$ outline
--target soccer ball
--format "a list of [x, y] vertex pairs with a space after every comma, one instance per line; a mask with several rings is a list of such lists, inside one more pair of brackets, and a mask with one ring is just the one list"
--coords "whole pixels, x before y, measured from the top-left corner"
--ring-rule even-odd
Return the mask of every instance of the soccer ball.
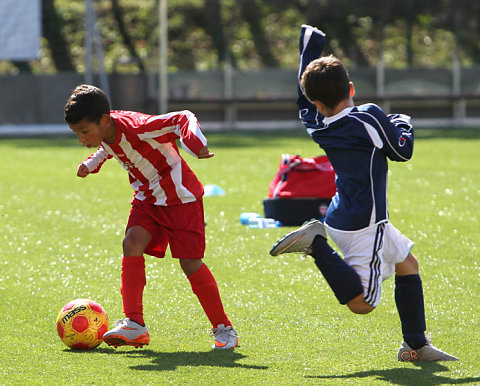
[[108, 316], [102, 306], [96, 302], [88, 299], [76, 299], [66, 304], [60, 311], [57, 318], [57, 330], [58, 334], [65, 345], [73, 349], [91, 349], [96, 347], [102, 343], [104, 333], [108, 331], [109, 321]]

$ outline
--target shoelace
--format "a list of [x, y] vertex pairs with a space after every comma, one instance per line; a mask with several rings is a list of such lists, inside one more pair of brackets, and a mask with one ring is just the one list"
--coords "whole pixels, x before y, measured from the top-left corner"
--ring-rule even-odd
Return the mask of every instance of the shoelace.
[[120, 320], [116, 320], [113, 324], [113, 327], [116, 327], [121, 325], [126, 324], [126, 320], [124, 319], [118, 319]]
[[225, 335], [229, 336], [228, 337], [232, 336], [236, 336], [235, 335], [233, 328], [225, 327], [223, 328], [214, 328], [207, 330], [209, 334], [211, 337], [220, 338]]

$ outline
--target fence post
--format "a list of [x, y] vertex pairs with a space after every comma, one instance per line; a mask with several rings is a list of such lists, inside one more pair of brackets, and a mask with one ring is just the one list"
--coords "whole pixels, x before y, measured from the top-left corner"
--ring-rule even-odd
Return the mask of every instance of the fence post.
[[458, 55], [458, 47], [456, 43], [453, 60], [452, 71], [452, 94], [454, 98], [453, 105], [453, 120], [456, 125], [462, 125], [466, 117], [466, 99], [461, 97], [461, 64]]
[[168, 46], [168, 4], [167, 0], [160, 0], [158, 7], [159, 7], [158, 13], [159, 25], [159, 83], [158, 106], [159, 114], [163, 114], [167, 113], [168, 109]]
[[226, 129], [231, 130], [235, 129], [236, 115], [236, 107], [233, 101], [233, 70], [229, 54], [227, 52], [227, 59], [223, 67], [223, 79], [224, 87], [223, 98], [225, 102], [224, 115], [224, 120]]
[[390, 104], [385, 98], [384, 100], [385, 94], [385, 66], [383, 52], [383, 40], [380, 44], [378, 60], [376, 68], [376, 93], [378, 97], [382, 99], [381, 105], [383, 110], [388, 114], [390, 109]]

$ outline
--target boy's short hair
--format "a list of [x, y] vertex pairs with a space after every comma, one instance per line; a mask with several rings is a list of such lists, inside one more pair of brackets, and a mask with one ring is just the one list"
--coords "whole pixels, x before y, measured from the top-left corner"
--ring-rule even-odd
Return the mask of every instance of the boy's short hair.
[[338, 105], [341, 101], [349, 97], [350, 89], [349, 83], [350, 83], [348, 72], [346, 68], [340, 60], [332, 55], [319, 58], [309, 63], [302, 75], [300, 83], [304, 94], [311, 101], [319, 101], [329, 108], [333, 108]]
[[84, 119], [90, 122], [94, 122], [99, 123], [103, 115], [110, 113], [110, 104], [107, 95], [99, 88], [91, 85], [81, 84], [74, 89], [65, 106], [64, 113], [64, 118], [67, 123], [77, 123]]

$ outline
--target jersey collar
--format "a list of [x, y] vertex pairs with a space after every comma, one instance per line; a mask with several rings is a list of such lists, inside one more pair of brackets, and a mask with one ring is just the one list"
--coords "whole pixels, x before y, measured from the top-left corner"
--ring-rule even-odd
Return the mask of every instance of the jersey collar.
[[325, 126], [326, 127], [330, 125], [332, 123], [344, 117], [349, 114], [354, 107], [347, 107], [340, 112], [335, 115], [327, 117], [324, 117], [323, 121], [322, 121]]

